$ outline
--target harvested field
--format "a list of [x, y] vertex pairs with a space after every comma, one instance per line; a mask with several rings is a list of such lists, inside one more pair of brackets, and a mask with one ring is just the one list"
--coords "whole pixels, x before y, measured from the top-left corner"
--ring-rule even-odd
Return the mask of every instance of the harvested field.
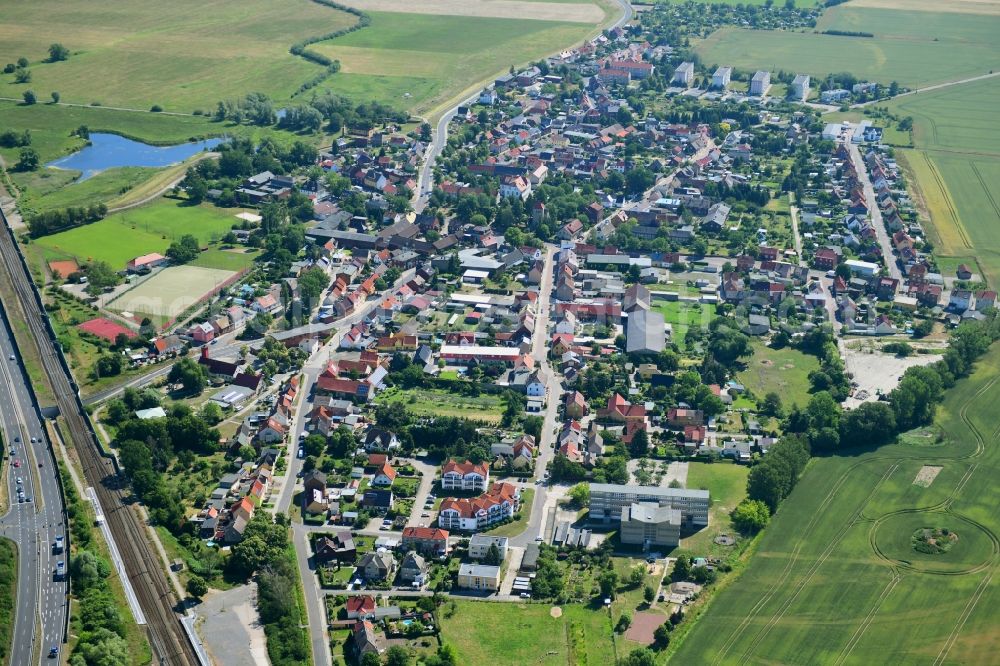
[[596, 23], [602, 21], [605, 13], [598, 5], [585, 3], [537, 2], [526, 0], [423, 0], [413, 3], [402, 0], [348, 0], [345, 4], [367, 11], [379, 11], [439, 15], [504, 18], [511, 18], [588, 23]]
[[943, 468], [940, 466], [936, 466], [924, 465], [919, 471], [914, 479], [913, 484], [923, 487], [929, 487]]
[[195, 266], [178, 266], [166, 268], [113, 301], [108, 305], [110, 309], [123, 312], [127, 311], [137, 315], [146, 314], [169, 319], [175, 317], [236, 274], [236, 272]]
[[638, 612], [634, 614], [631, 625], [624, 635], [627, 640], [646, 645], [651, 645], [654, 641], [654, 633], [657, 628], [667, 620], [666, 616], [661, 613], [643, 612]]

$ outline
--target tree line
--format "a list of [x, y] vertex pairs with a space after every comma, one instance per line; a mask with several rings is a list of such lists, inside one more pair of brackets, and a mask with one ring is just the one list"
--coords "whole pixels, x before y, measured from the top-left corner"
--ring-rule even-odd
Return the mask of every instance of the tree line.
[[32, 238], [37, 238], [98, 221], [104, 218], [108, 212], [107, 206], [102, 202], [85, 207], [80, 206], [42, 212], [31, 216], [25, 220]]

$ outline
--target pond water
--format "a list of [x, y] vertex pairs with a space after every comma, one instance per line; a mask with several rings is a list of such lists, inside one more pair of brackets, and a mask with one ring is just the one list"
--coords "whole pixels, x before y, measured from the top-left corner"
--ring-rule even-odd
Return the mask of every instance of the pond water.
[[164, 167], [179, 163], [205, 149], [213, 148], [225, 140], [218, 138], [169, 146], [153, 146], [113, 134], [101, 133], [91, 133], [89, 137], [90, 144], [77, 152], [49, 163], [45, 166], [78, 171], [82, 173], [79, 181], [85, 180], [107, 169], [122, 167]]

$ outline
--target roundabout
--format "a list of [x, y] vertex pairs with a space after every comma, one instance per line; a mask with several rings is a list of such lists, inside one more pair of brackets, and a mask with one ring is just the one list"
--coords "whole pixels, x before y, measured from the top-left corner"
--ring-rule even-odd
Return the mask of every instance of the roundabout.
[[1000, 542], [995, 535], [974, 522], [955, 514], [939, 511], [904, 511], [886, 515], [876, 520], [870, 535], [870, 542], [877, 555], [897, 567], [925, 573], [943, 575], [956, 575], [973, 573], [991, 564], [1000, 552]]

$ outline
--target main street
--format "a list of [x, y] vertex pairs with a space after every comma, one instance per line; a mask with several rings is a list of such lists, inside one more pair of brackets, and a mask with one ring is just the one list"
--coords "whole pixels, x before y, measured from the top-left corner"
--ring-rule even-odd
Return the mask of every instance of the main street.
[[[0, 534], [16, 543], [18, 552], [18, 575], [11, 664], [28, 664], [46, 661], [50, 647], [60, 647], [64, 639], [68, 598], [68, 575], [59, 580], [55, 575], [58, 560], [65, 562], [68, 572], [68, 552], [54, 553], [53, 546], [56, 536], [66, 537], [62, 496], [60, 492], [57, 470], [45, 432], [33, 402], [33, 394], [22, 368], [19, 355], [5, 317], [0, 317], [0, 430], [3, 434], [8, 496], [11, 508], [0, 520]], [[22, 487], [26, 502], [19, 502], [17, 490]]]
[[862, 184], [866, 204], [868, 208], [883, 256], [891, 277], [902, 283], [902, 275], [896, 260], [890, 238], [880, 211], [868, 171], [858, 147], [853, 141], [853, 132], [857, 131], [856, 124], [845, 141], [852, 162]]

